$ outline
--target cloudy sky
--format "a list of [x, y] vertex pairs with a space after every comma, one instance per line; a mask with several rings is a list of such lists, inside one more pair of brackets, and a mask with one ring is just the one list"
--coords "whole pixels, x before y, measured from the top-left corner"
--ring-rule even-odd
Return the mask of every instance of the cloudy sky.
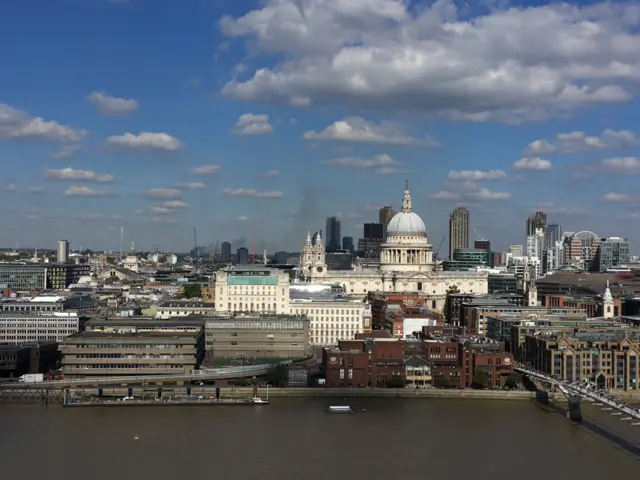
[[585, 0], [569, 3], [437, 0], [24, 0], [3, 5], [0, 35], [0, 153], [2, 173], [0, 246], [54, 247], [57, 238], [68, 238], [74, 247], [119, 249], [121, 225], [127, 245], [133, 239], [139, 248], [184, 251], [191, 247], [194, 224], [201, 244], [251, 237], [253, 229], [260, 244], [297, 251], [309, 230], [322, 228], [326, 216], [339, 215], [344, 235], [361, 236], [363, 222], [377, 221], [377, 209], [384, 205], [400, 206], [405, 179], [409, 181], [416, 212], [424, 218], [432, 244], [438, 244], [447, 231], [449, 211], [460, 204], [470, 208], [472, 226], [499, 248], [524, 241], [526, 217], [539, 208], [567, 231], [590, 230], [601, 236], [628, 236], [636, 247], [640, 238], [640, 127], [638, 117], [640, 77], [640, 4], [634, 1], [601, 3]]

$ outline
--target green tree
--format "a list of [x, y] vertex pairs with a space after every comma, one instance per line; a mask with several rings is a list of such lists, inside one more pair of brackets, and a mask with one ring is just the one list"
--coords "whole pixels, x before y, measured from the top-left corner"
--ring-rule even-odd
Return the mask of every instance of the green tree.
[[437, 380], [436, 385], [439, 388], [446, 389], [450, 389], [454, 387], [453, 383], [447, 378], [446, 377], [442, 377]]
[[195, 298], [200, 297], [202, 296], [201, 285], [199, 284], [188, 284], [184, 286], [184, 297], [187, 298]]
[[520, 375], [516, 373], [511, 373], [507, 378], [504, 386], [510, 389], [516, 389], [520, 383], [521, 383], [522, 379]]
[[444, 308], [444, 312], [445, 319], [447, 323], [451, 323], [452, 319], [452, 306], [451, 295], [453, 294], [460, 293], [459, 289], [456, 285], [452, 285], [447, 289]]
[[489, 381], [489, 377], [488, 373], [485, 368], [480, 367], [476, 367], [474, 371], [473, 381], [472, 388], [477, 389], [483, 389], [488, 387]]
[[406, 384], [405, 380], [401, 378], [392, 378], [394, 379], [389, 379], [386, 383], [386, 387], [389, 388], [404, 388]]

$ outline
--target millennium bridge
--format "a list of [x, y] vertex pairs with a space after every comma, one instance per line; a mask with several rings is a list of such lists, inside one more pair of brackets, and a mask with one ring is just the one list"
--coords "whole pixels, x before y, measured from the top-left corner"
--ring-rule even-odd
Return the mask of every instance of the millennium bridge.
[[611, 411], [613, 416], [620, 416], [620, 421], [630, 421], [632, 426], [640, 426], [640, 409], [635, 409], [630, 406], [615, 400], [606, 390], [598, 389], [594, 383], [584, 382], [569, 382], [563, 381], [533, 369], [527, 365], [521, 364], [517, 364], [514, 369], [518, 372], [532, 379], [557, 387], [565, 396], [569, 403], [569, 409], [567, 413], [567, 417], [580, 422], [581, 416], [579, 405], [580, 399], [586, 399], [605, 411]]

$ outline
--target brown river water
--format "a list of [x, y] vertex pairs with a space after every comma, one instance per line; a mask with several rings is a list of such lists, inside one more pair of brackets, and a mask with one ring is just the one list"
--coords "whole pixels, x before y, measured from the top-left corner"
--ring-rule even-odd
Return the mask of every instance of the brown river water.
[[[391, 479], [395, 480], [430, 479], [567, 479], [640, 478], [640, 428], [589, 405], [584, 405], [585, 422], [580, 425], [567, 420], [560, 409], [546, 408], [532, 401], [505, 401], [383, 398], [379, 399], [274, 398], [269, 406], [241, 407], [141, 407], [66, 409], [54, 406], [0, 404], [0, 479], [94, 480], [111, 479], [121, 480], [208, 479]], [[325, 413], [330, 404], [348, 404], [357, 412], [346, 415]]]

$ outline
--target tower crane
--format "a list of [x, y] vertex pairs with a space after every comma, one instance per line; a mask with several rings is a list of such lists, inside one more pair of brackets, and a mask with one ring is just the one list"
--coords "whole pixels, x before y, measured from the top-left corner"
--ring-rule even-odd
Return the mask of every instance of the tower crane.
[[440, 242], [439, 243], [434, 255], [436, 260], [437, 260], [440, 248], [442, 247], [444, 241], [446, 236], [444, 234]]
[[194, 262], [196, 266], [197, 267], [199, 263], [199, 251], [197, 245], [197, 237], [196, 228], [194, 225], [193, 229], [194, 249]]

